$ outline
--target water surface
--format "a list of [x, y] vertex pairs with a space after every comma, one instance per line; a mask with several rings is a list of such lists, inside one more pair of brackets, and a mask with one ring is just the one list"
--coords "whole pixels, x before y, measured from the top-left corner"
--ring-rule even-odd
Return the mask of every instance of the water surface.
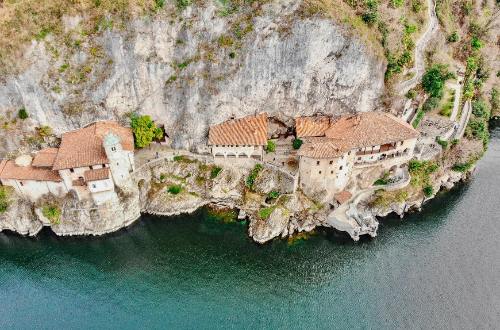
[[500, 127], [494, 131], [489, 150], [470, 182], [440, 196], [426, 206], [421, 213], [409, 215], [402, 221], [394, 216], [381, 222], [378, 237], [354, 243], [344, 235], [330, 230], [322, 230], [306, 241], [290, 244], [285, 241], [275, 241], [262, 247], [247, 239], [245, 224], [224, 224], [208, 219], [204, 209], [193, 215], [164, 218], [146, 216], [131, 228], [101, 238], [59, 238], [46, 231], [34, 239], [0, 232], [0, 328], [233, 328], [376, 328], [381, 329], [412, 328], [497, 328], [500, 321], [500, 156]]

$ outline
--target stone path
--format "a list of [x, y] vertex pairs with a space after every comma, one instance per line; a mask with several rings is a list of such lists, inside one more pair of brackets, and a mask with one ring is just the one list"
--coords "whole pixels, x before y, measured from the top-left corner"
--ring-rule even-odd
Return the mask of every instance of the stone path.
[[429, 24], [427, 29], [421, 37], [417, 42], [415, 48], [414, 60], [415, 66], [409, 71], [416, 73], [413, 77], [408, 80], [401, 82], [398, 87], [400, 95], [406, 94], [409, 90], [417, 85], [425, 71], [425, 66], [424, 53], [426, 48], [428, 44], [439, 27], [437, 16], [435, 10], [435, 4], [433, 0], [428, 0], [428, 12]]

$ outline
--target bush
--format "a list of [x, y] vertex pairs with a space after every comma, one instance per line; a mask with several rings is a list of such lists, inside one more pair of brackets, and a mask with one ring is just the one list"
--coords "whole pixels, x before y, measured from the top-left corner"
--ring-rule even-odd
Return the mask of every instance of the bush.
[[280, 195], [281, 194], [277, 191], [273, 191], [275, 190], [272, 191], [268, 193], [268, 198], [275, 199], [277, 199]]
[[263, 168], [264, 167], [260, 164], [256, 164], [250, 173], [246, 180], [245, 184], [249, 189], [253, 189], [253, 186], [258, 175]]
[[455, 31], [447, 37], [447, 41], [450, 42], [457, 42], [459, 40], [459, 36], [457, 32], [458, 31]]
[[479, 38], [475, 37], [473, 37], [471, 41], [471, 46], [474, 50], [478, 50], [482, 47], [482, 43]]
[[298, 138], [295, 138], [292, 143], [293, 149], [298, 150], [302, 146], [303, 142], [304, 141]]
[[422, 8], [422, 1], [420, 0], [412, 0], [411, 6], [414, 13], [419, 13]]
[[396, 8], [400, 7], [404, 4], [404, 0], [390, 0], [390, 3], [392, 7]]
[[150, 145], [151, 142], [155, 139], [161, 139], [163, 136], [163, 131], [159, 128], [156, 125], [153, 121], [150, 116], [146, 115], [140, 116], [133, 114], [131, 117], [131, 125], [135, 139], [135, 146], [138, 148], [143, 148]]
[[490, 111], [488, 105], [482, 100], [476, 100], [472, 102], [472, 113], [477, 117], [482, 118], [486, 120], [489, 120], [490, 115]]
[[270, 153], [268, 152], [275, 152], [276, 148], [276, 143], [274, 141], [270, 140], [267, 141], [266, 152]]
[[429, 112], [437, 108], [440, 102], [440, 98], [438, 97], [429, 97], [424, 103], [422, 107], [422, 110], [425, 112]]
[[222, 168], [217, 166], [216, 166], [212, 168], [210, 173], [210, 177], [211, 179], [215, 179], [220, 173], [222, 170]]
[[53, 204], [49, 204], [42, 207], [42, 212], [43, 216], [50, 220], [51, 224], [59, 224], [60, 222], [61, 214], [61, 210], [57, 205]]
[[475, 164], [472, 162], [467, 162], [465, 163], [459, 163], [455, 164], [452, 168], [453, 171], [460, 172], [467, 172]]
[[433, 195], [434, 191], [433, 187], [430, 185], [428, 185], [423, 188], [424, 195], [427, 197], [431, 197]]
[[38, 134], [42, 137], [46, 137], [52, 135], [52, 131], [53, 132], [51, 127], [45, 125], [45, 126], [38, 127], [37, 130]]
[[19, 108], [18, 114], [18, 118], [20, 118], [22, 120], [28, 119], [29, 115], [25, 108], [24, 107], [20, 109]]
[[187, 8], [187, 7], [191, 5], [191, 0], [176, 0], [176, 6], [178, 10], [182, 11]]
[[8, 194], [5, 187], [0, 187], [0, 214], [3, 213], [5, 213], [8, 209], [10, 205], [10, 200], [9, 202]]
[[454, 76], [453, 74], [448, 71], [448, 66], [440, 64], [435, 64], [429, 69], [425, 73], [422, 78], [422, 85], [425, 91], [430, 94], [431, 97], [436, 97], [441, 98], [443, 94], [444, 85], [446, 81]]
[[441, 145], [443, 149], [447, 149], [448, 145], [448, 141], [444, 140], [443, 141], [440, 137], [436, 137], [436, 142], [440, 145]]
[[409, 99], [414, 100], [416, 98], [417, 94], [416, 90], [412, 89], [411, 89], [406, 93], [406, 97]]
[[178, 185], [169, 185], [167, 189], [168, 193], [175, 195], [179, 194], [182, 190], [182, 186]]

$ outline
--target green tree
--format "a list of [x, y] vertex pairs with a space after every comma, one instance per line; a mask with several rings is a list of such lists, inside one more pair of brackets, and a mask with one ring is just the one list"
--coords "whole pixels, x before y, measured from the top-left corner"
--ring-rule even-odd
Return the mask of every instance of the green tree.
[[268, 140], [266, 148], [266, 152], [274, 152], [276, 149], [276, 143], [274, 141], [270, 140]]
[[159, 128], [156, 125], [153, 121], [150, 116], [147, 115], [139, 116], [134, 113], [131, 117], [131, 126], [134, 134], [135, 140], [135, 146], [138, 148], [143, 148], [147, 146], [155, 139], [161, 139], [163, 136], [163, 131]]
[[295, 139], [294, 139], [292, 143], [293, 149], [298, 150], [302, 146], [303, 142], [301, 139], [297, 138]]
[[18, 115], [18, 117], [22, 120], [28, 119], [29, 115], [25, 108], [23, 106], [20, 110], [19, 108]]
[[431, 68], [426, 71], [422, 78], [422, 85], [425, 91], [430, 94], [431, 97], [437, 97], [442, 98], [444, 86], [446, 81], [454, 76], [451, 72], [448, 71], [448, 67], [446, 65], [438, 64], [434, 64]]

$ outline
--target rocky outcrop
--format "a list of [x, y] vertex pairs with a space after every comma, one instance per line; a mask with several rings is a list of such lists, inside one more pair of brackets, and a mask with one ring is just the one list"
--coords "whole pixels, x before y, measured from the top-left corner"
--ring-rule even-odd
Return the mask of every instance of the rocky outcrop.
[[[97, 119], [120, 118], [132, 111], [149, 114], [165, 126], [176, 147], [191, 147], [198, 141], [205, 139], [208, 126], [234, 116], [238, 117], [265, 111], [285, 121], [295, 116], [319, 112], [331, 114], [373, 110], [384, 88], [384, 61], [378, 58], [355, 36], [343, 27], [341, 23], [321, 18], [302, 18], [297, 12], [302, 0], [276, 0], [264, 6], [253, 15], [223, 17], [218, 14], [219, 6], [213, 2], [191, 7], [180, 15], [151, 17], [132, 20], [122, 29], [109, 30], [91, 40], [83, 39], [78, 49], [67, 47], [50, 34], [45, 41], [35, 41], [25, 54], [27, 62], [32, 63], [24, 72], [0, 79], [0, 115], [23, 107], [27, 109], [35, 125], [49, 125], [58, 133], [81, 126]], [[235, 23], [244, 21], [248, 29], [243, 36], [233, 34]], [[76, 17], [66, 30], [77, 32], [80, 18]], [[53, 56], [50, 50], [56, 44], [58, 48], [58, 57]], [[0, 148], [13, 148], [17, 145], [9, 144]]]
[[5, 213], [0, 213], [0, 232], [6, 230], [18, 233], [24, 235], [34, 236], [42, 229], [43, 225], [38, 219], [33, 210], [33, 206], [31, 202], [20, 197], [11, 192], [9, 194], [9, 203], [10, 205]]

